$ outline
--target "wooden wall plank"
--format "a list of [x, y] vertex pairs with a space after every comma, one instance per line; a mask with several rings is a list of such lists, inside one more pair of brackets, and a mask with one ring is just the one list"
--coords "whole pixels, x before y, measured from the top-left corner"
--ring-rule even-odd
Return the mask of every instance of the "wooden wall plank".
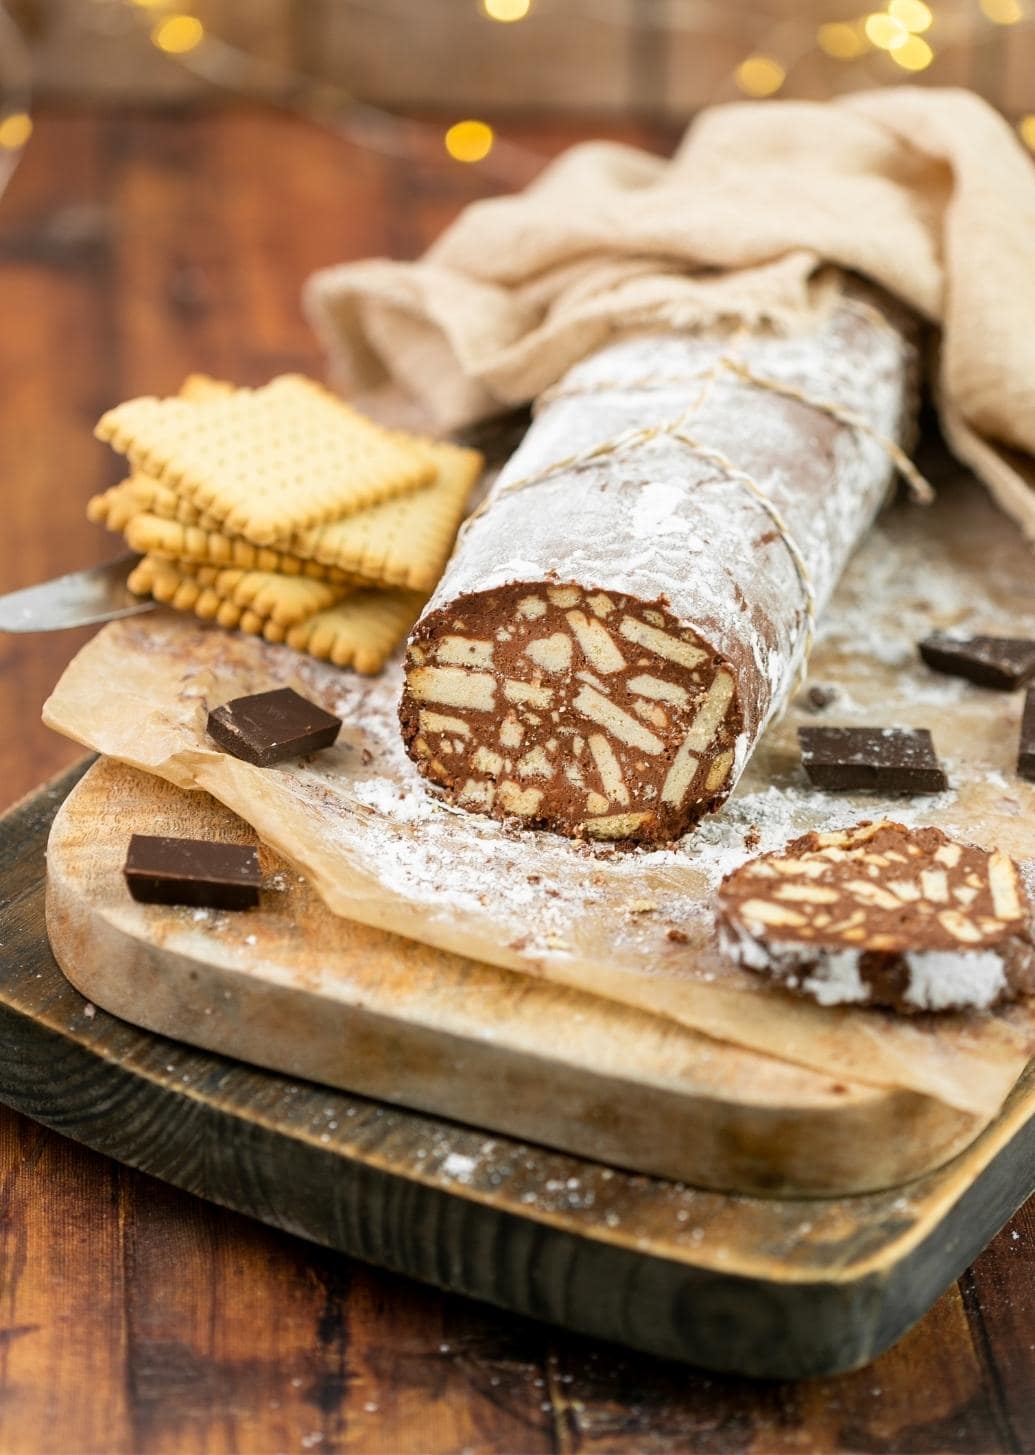
[[561, 114], [589, 110], [625, 110], [629, 107], [628, 28], [631, 0], [605, 0], [604, 8], [616, 21], [602, 20], [549, 3], [534, 7], [528, 18], [516, 24], [500, 24], [487, 19], [474, 5], [409, 4], [406, 0], [356, 0], [347, 4], [318, 0], [323, 8], [318, 53], [304, 58], [316, 73], [345, 83], [360, 95], [391, 107], [443, 107], [458, 116], [487, 109], [548, 110]]
[[[733, 80], [737, 63], [754, 50], [774, 53], [790, 70], [784, 94], [817, 99], [864, 86], [908, 83], [973, 86], [1013, 116], [1035, 110], [1035, 41], [1031, 25], [994, 26], [972, 0], [939, 0], [928, 37], [937, 54], [933, 66], [918, 75], [905, 72], [879, 51], [849, 63], [828, 59], [816, 45], [816, 31], [823, 21], [859, 18], [860, 6], [847, 0], [535, 0], [527, 18], [516, 25], [491, 22], [474, 0], [448, 4], [412, 0], [183, 0], [183, 8], [197, 14], [210, 33], [250, 55], [349, 88], [357, 95], [390, 108], [434, 108], [446, 115], [474, 112], [552, 112], [683, 118], [704, 106], [740, 95]], [[125, 0], [19, 0], [15, 11], [34, 40], [41, 93], [162, 103], [213, 95], [208, 82], [155, 49], [149, 42], [150, 17]]]

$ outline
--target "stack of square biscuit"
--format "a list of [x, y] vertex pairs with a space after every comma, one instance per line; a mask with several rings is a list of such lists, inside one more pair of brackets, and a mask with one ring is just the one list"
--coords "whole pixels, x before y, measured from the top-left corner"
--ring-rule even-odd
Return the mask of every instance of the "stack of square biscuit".
[[245, 389], [194, 374], [175, 398], [139, 398], [105, 413], [95, 433], [128, 458], [130, 476], [88, 503], [88, 518], [124, 534], [129, 546], [144, 554], [128, 580], [131, 589], [230, 628], [248, 631], [364, 673], [377, 673], [407, 632], [442, 573], [473, 485], [484, 462], [474, 450], [380, 427], [307, 378], [287, 374], [258, 389]]

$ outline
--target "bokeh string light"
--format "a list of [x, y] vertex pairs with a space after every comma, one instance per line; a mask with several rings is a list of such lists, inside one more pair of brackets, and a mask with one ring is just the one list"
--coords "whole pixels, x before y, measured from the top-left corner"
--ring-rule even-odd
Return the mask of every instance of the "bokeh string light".
[[980, 0], [980, 8], [986, 18], [995, 24], [1005, 26], [1012, 26], [1017, 25], [1025, 19], [1026, 11], [1024, 3], [1020, 0]]
[[[937, 60], [937, 49], [927, 33], [936, 29], [940, 49], [947, 49], [967, 38], [980, 42], [993, 37], [996, 27], [1032, 25], [1034, 0], [977, 0], [969, 18], [960, 7], [936, 9], [922, 0], [888, 0], [884, 7], [849, 19], [832, 20], [819, 24], [815, 31], [815, 46], [822, 54], [837, 62], [860, 62], [868, 57], [879, 58], [906, 74], [924, 72]], [[794, 68], [815, 51], [796, 33], [784, 41], [784, 50], [771, 45], [763, 52], [757, 51], [739, 64], [733, 75], [734, 85], [747, 96], [762, 98], [787, 90]], [[1024, 116], [1016, 126], [1023, 142], [1035, 151], [1035, 140]], [[788, 26], [778, 21], [773, 28], [774, 35], [786, 34]], [[988, 23], [984, 37], [979, 31], [982, 20]], [[976, 34], [973, 21], [979, 21]]]
[[[198, 77], [224, 89], [285, 105], [370, 150], [425, 163], [451, 162], [476, 169], [485, 181], [520, 187], [539, 171], [547, 158], [503, 138], [484, 119], [464, 118], [445, 128], [397, 114], [357, 98], [344, 86], [309, 77], [289, 67], [257, 56], [210, 33], [180, 0], [109, 0], [137, 13], [147, 26], [154, 47]], [[929, 70], [941, 52], [964, 39], [982, 40], [980, 29], [1029, 28], [1035, 21], [1035, 0], [968, 0], [966, 5], [927, 4], [924, 0], [887, 0], [884, 6], [847, 19], [774, 18], [731, 72], [716, 76], [712, 101], [736, 91], [757, 100], [789, 93], [797, 66], [817, 55], [847, 66], [889, 65], [902, 78]], [[31, 136], [28, 54], [17, 30], [0, 3], [0, 189]], [[742, 34], [742, 14], [726, 0], [669, 0], [668, 5], [640, 9], [631, 29], [714, 34], [737, 42]], [[507, 31], [547, 10], [551, 0], [466, 0], [476, 18]], [[598, 22], [630, 28], [628, 5], [608, 6], [604, 0], [563, 0], [565, 11]], [[1035, 152], [1035, 112], [1017, 120], [1018, 136]], [[392, 0], [366, 0], [378, 12], [395, 10], [403, 24], [406, 7]], [[687, 22], [680, 18], [681, 5], [689, 5]]]
[[487, 18], [503, 23], [513, 23], [523, 19], [529, 14], [531, 7], [531, 0], [482, 0], [482, 7]]
[[[886, 0], [885, 6], [848, 20], [836, 19], [821, 23], [778, 20], [770, 27], [770, 36], [738, 62], [730, 78], [719, 78], [714, 99], [720, 99], [724, 84], [758, 100], [784, 93], [795, 67], [816, 52], [836, 62], [849, 63], [881, 58], [906, 75], [924, 72], [936, 62], [937, 51], [928, 34], [934, 30], [943, 49], [972, 32], [974, 20], [994, 31], [997, 27], [1031, 25], [1033, 0], [976, 0], [973, 17], [919, 0]], [[159, 15], [151, 30], [155, 45], [206, 78], [236, 89], [244, 89], [231, 75], [235, 62], [248, 61], [244, 54], [206, 34], [199, 20], [179, 9], [174, 0], [126, 0], [132, 6]], [[487, 122], [473, 118], [457, 121], [439, 135], [436, 152], [464, 165], [475, 165], [512, 184], [531, 176], [545, 160], [527, 149], [503, 142]], [[331, 112], [339, 129], [347, 134], [361, 127], [363, 143], [402, 153], [412, 146], [424, 126], [358, 101], [342, 89], [312, 82], [322, 94], [322, 120]], [[660, 22], [650, 10], [647, 26], [732, 34], [738, 16], [725, 0], [692, 0], [693, 26], [685, 26], [678, 20], [678, 2], [667, 6]], [[481, 18], [509, 28], [534, 16], [546, 0], [468, 0]], [[595, 0], [565, 0], [566, 7], [591, 19], [620, 21]], [[1035, 151], [1035, 127], [1027, 115], [1018, 121], [1018, 135]], [[289, 91], [303, 110], [306, 80], [290, 72]], [[621, 7], [621, 23], [628, 24], [627, 7]], [[386, 0], [377, 0], [376, 8], [383, 10]], [[421, 149], [428, 155], [427, 136]]]
[[[445, 130], [362, 101], [342, 85], [309, 77], [289, 66], [253, 55], [208, 32], [200, 19], [184, 11], [178, 0], [125, 0], [130, 9], [143, 13], [153, 45], [199, 78], [221, 88], [288, 107], [362, 147], [387, 156], [430, 164], [450, 160], [469, 166], [476, 163], [485, 179], [515, 188], [525, 185], [546, 164], [546, 156], [499, 138], [488, 123], [474, 118], [461, 120]], [[481, 0], [482, 17], [503, 23], [514, 23], [531, 13], [532, 0]]]

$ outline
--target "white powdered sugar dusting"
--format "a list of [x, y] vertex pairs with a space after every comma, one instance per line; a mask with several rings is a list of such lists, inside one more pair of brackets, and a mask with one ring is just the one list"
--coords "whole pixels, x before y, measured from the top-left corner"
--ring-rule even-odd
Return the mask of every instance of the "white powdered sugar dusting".
[[951, 1006], [964, 1004], [980, 1008], [993, 1004], [1006, 985], [1006, 973], [1002, 956], [991, 950], [967, 953], [928, 950], [921, 952], [910, 952], [904, 956], [910, 980], [904, 994], [905, 1000], [921, 1009], [938, 1010]]

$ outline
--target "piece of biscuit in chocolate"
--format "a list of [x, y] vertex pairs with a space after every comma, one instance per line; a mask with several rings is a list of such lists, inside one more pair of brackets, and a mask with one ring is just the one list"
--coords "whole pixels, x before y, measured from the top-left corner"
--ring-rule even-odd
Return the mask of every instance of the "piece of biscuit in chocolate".
[[1032, 908], [1016, 864], [1006, 854], [955, 841], [935, 827], [912, 829], [884, 820], [826, 833], [810, 833], [773, 852], [751, 859], [724, 879], [718, 893], [717, 922], [720, 947], [730, 959], [822, 1004], [856, 1003], [890, 1007], [903, 1012], [979, 1009], [1035, 991], [1035, 943], [1032, 936]]

